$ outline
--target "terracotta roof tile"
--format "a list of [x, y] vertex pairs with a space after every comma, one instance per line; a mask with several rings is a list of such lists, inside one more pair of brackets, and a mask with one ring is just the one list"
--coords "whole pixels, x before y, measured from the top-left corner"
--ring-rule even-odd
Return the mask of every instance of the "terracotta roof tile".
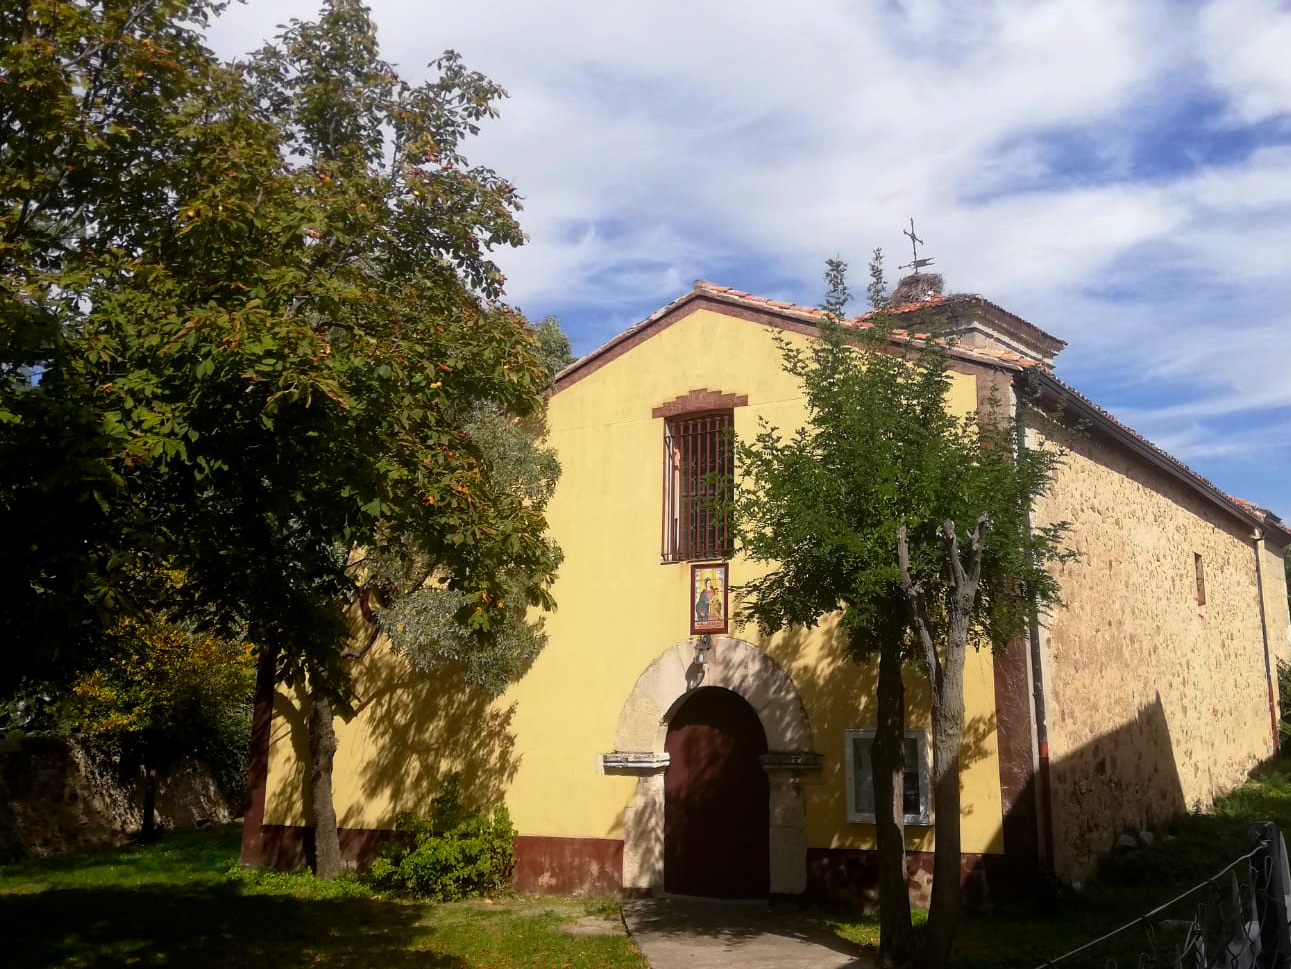
[[[615, 346], [629, 339], [698, 294], [705, 294], [746, 307], [761, 309], [815, 321], [823, 316], [822, 309], [752, 295], [740, 290], [703, 280], [696, 280], [692, 291], [684, 294], [664, 305], [636, 324], [621, 332], [588, 353], [556, 375], [558, 381]], [[1004, 366], [1011, 370], [1039, 367], [1049, 368], [1047, 364], [1018, 354], [989, 347], [972, 347], [954, 346], [951, 352], [962, 359]], [[910, 312], [948, 301], [951, 297], [937, 296], [928, 300], [903, 304], [888, 310], [893, 313]], [[845, 326], [873, 329], [876, 313], [872, 311], [842, 321]], [[911, 337], [903, 330], [893, 334], [896, 344], [929, 339], [928, 333]]]
[[[698, 279], [694, 285], [694, 293], [705, 293], [734, 301], [742, 305], [773, 309], [813, 319], [819, 319], [824, 313], [818, 308], [749, 294], [743, 291]], [[1008, 364], [1012, 369], [1048, 365], [1015, 353], [987, 347], [955, 347], [954, 354], [966, 358]], [[937, 295], [927, 299], [887, 308], [886, 312], [900, 314], [921, 310], [950, 301], [955, 297]], [[843, 325], [868, 329], [873, 328], [877, 311], [870, 311], [844, 320]], [[921, 334], [913, 337], [903, 328], [892, 331], [898, 342], [930, 339], [930, 334]]]
[[[885, 308], [885, 312], [895, 314], [911, 313], [958, 300], [970, 300], [979, 302], [997, 312], [1014, 319], [1043, 338], [1065, 347], [1065, 342], [979, 294], [934, 294], [923, 300], [913, 301]], [[751, 302], [795, 313], [817, 317], [821, 316], [821, 309], [755, 295], [704, 280], [695, 280], [694, 291], [728, 295]], [[844, 321], [855, 325], [872, 318], [878, 311], [868, 311]]]
[[1277, 514], [1268, 509], [1248, 500], [1228, 494], [1229, 499], [1248, 510], [1255, 516], [1264, 520], [1266, 524], [1272, 524], [1286, 531], [1287, 526]]

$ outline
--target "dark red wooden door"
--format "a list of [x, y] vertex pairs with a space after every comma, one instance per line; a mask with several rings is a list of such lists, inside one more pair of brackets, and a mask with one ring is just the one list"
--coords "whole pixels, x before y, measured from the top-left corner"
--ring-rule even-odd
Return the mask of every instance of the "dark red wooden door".
[[767, 751], [765, 734], [755, 711], [740, 695], [722, 688], [707, 687], [697, 690], [673, 716], [665, 743], [671, 762], [665, 774], [665, 890], [672, 893], [727, 898], [765, 897], [769, 890], [769, 785], [759, 757]]

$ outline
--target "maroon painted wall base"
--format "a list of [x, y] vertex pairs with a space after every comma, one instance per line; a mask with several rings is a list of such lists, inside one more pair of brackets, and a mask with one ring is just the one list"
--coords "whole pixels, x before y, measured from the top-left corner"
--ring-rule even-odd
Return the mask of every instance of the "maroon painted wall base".
[[[562, 894], [579, 893], [621, 893], [633, 896], [649, 895], [649, 891], [622, 888], [623, 841], [619, 839], [547, 837], [520, 835], [516, 839], [516, 864], [512, 877], [512, 887], [521, 892]], [[846, 902], [863, 909], [877, 908], [877, 872], [875, 852], [861, 849], [809, 848], [807, 852], [807, 896], [817, 899]], [[979, 908], [993, 899], [1027, 891], [1031, 886], [1021, 885], [1004, 855], [964, 854], [961, 869], [967, 907]], [[312, 847], [312, 829], [303, 826], [264, 825], [261, 839], [262, 855], [255, 863], [281, 869], [291, 869], [306, 863]], [[394, 834], [386, 829], [341, 829], [339, 833], [343, 858], [361, 868], [369, 866], [382, 843]], [[907, 861], [912, 901], [926, 906], [931, 883], [932, 852], [908, 852]]]
[[[873, 850], [832, 848], [807, 848], [807, 896], [822, 900], [848, 902], [864, 910], [878, 910], [877, 855]], [[965, 853], [961, 859], [961, 879], [965, 907], [978, 909], [988, 904], [992, 898], [1012, 897], [1032, 886], [1018, 886], [1013, 866], [1004, 855]], [[930, 895], [934, 854], [926, 851], [907, 851], [907, 870], [912, 903], [927, 908]]]
[[517, 891], [543, 893], [618, 893], [622, 882], [623, 840], [617, 839], [543, 837], [521, 835], [516, 838], [516, 864], [511, 883]]
[[[616, 893], [621, 887], [623, 844], [622, 839], [566, 838], [521, 835], [515, 839], [516, 864], [512, 877], [512, 887], [522, 892], [567, 894], [572, 893]], [[293, 825], [264, 825], [259, 843], [261, 850], [258, 858], [246, 859], [246, 863], [290, 870], [306, 863], [312, 850], [313, 828]], [[383, 843], [395, 833], [391, 830], [340, 828], [339, 833], [342, 858], [362, 869], [369, 866]]]
[[[304, 826], [267, 824], [262, 826], [260, 842], [260, 857], [243, 859], [246, 864], [290, 870], [307, 863], [313, 848], [313, 828]], [[342, 858], [364, 869], [370, 865], [382, 843], [393, 835], [393, 831], [381, 829], [361, 829], [339, 828], [338, 833]]]

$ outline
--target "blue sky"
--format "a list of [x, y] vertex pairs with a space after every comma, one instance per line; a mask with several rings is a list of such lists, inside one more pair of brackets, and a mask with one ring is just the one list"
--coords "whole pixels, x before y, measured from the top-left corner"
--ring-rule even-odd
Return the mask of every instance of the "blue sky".
[[[582, 353], [637, 321], [702, 278], [773, 297], [818, 303], [824, 259], [838, 254], [851, 262], [860, 292], [870, 250], [884, 247], [891, 277], [910, 254], [901, 230], [912, 216], [950, 291], [978, 292], [1069, 342], [1058, 361], [1057, 374], [1227, 490], [1291, 518], [1291, 7], [1275, 0], [1032, 0], [882, 0], [654, 0], [650, 3], [543, 0], [439, 0], [433, 3], [372, 1], [385, 56], [412, 80], [446, 47], [506, 87], [511, 96], [467, 153], [517, 183], [526, 198], [527, 247], [500, 255], [512, 301], [534, 319], [556, 313]], [[230, 9], [209, 33], [217, 53], [232, 57], [254, 48], [288, 17], [312, 18], [317, 2], [255, 0]]]

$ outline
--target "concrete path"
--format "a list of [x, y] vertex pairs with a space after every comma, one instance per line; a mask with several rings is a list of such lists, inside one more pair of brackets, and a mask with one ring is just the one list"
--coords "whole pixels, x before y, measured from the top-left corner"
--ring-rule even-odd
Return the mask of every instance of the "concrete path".
[[623, 917], [628, 930], [653, 969], [872, 969], [875, 963], [856, 946], [835, 936], [827, 927], [787, 907], [760, 902], [732, 902], [672, 897], [623, 901]]

